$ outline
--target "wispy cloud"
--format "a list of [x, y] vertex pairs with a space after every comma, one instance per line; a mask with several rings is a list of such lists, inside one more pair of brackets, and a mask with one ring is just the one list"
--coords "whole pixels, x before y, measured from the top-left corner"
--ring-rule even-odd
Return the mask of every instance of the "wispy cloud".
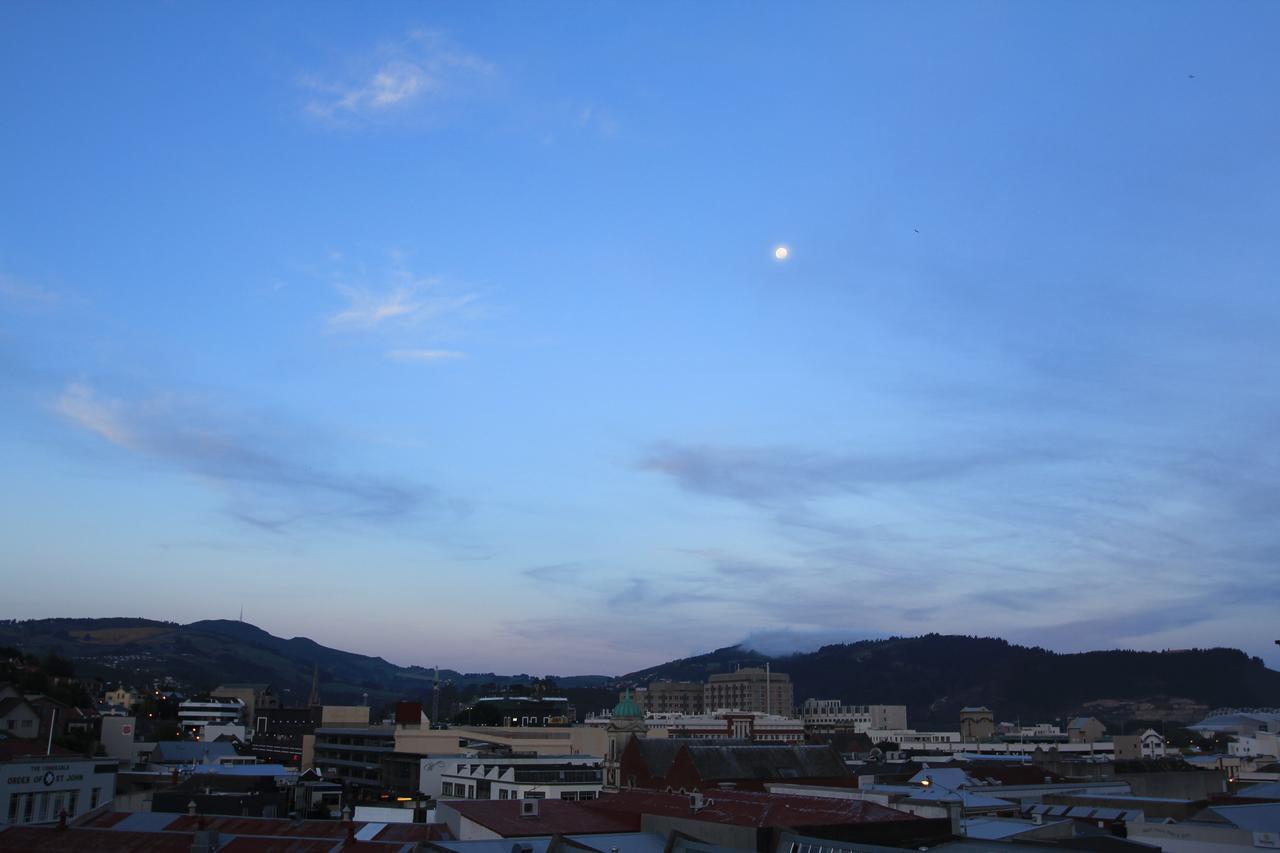
[[393, 362], [428, 365], [463, 360], [467, 354], [461, 349], [438, 346], [439, 342], [457, 342], [467, 319], [473, 319], [482, 312], [479, 294], [448, 283], [437, 277], [419, 275], [406, 268], [399, 253], [393, 253], [391, 269], [372, 275], [361, 268], [349, 269], [341, 257], [333, 258], [339, 272], [333, 285], [346, 304], [327, 316], [325, 322], [330, 332], [374, 336], [382, 346], [385, 358]]
[[392, 361], [416, 363], [432, 363], [444, 361], [458, 360], [465, 357], [464, 352], [453, 350], [423, 349], [396, 349], [388, 352], [387, 357]]
[[814, 651], [826, 645], [852, 643], [868, 639], [885, 638], [886, 634], [874, 631], [860, 631], [845, 628], [825, 629], [806, 629], [781, 628], [752, 631], [738, 645], [746, 649], [757, 651], [770, 656], [781, 656]]
[[347, 473], [310, 462], [296, 450], [298, 436], [267, 438], [272, 432], [238, 427], [195, 401], [172, 396], [130, 401], [103, 396], [86, 382], [69, 383], [55, 401], [53, 409], [71, 423], [145, 459], [197, 477], [219, 488], [227, 497], [226, 513], [231, 517], [266, 531], [281, 532], [298, 523], [317, 520], [354, 519], [369, 522], [387, 522], [405, 518], [434, 499], [433, 490], [379, 477]]
[[914, 453], [828, 453], [784, 447], [764, 448], [735, 448], [698, 445], [660, 445], [640, 461], [640, 468], [665, 474], [687, 491], [751, 502], [767, 503], [803, 500], [837, 492], [856, 492], [875, 486], [952, 478], [984, 469], [1020, 464], [1051, 461], [1057, 456], [1046, 450], [1026, 450], [1015, 447], [971, 450], [925, 451]]
[[120, 402], [112, 400], [101, 400], [87, 384], [74, 382], [67, 386], [55, 403], [55, 411], [88, 430], [117, 445], [136, 450], [136, 439], [123, 421]]
[[560, 583], [576, 583], [582, 577], [585, 567], [577, 563], [564, 563], [546, 564], [530, 567], [521, 571], [523, 575], [533, 580]]
[[[1123, 645], [1160, 647], [1220, 622], [1243, 607], [1280, 602], [1280, 588], [1271, 580], [1280, 541], [1273, 519], [1280, 503], [1280, 467], [1269, 439], [1275, 421], [1266, 418], [1206, 447], [1194, 439], [1160, 445], [1084, 429], [1069, 437], [1028, 431], [1014, 448], [937, 436], [916, 454], [665, 444], [650, 450], [640, 462], [641, 469], [662, 473], [684, 493], [734, 501], [760, 523], [769, 553], [741, 556], [711, 546], [692, 551], [722, 580], [720, 595], [765, 631], [792, 624], [818, 635], [844, 630], [855, 601], [859, 633], [938, 631], [994, 633], [1062, 648]], [[643, 591], [650, 601], [678, 588], [664, 581]], [[1220, 579], [1232, 593], [1214, 587], [1209, 578]]]
[[14, 302], [32, 305], [48, 305], [60, 301], [60, 294], [41, 286], [25, 281], [4, 273], [0, 273], [0, 296], [6, 300]]
[[399, 40], [382, 44], [369, 56], [354, 62], [349, 73], [337, 77], [315, 74], [304, 76], [300, 84], [313, 94], [306, 104], [306, 111], [315, 118], [337, 123], [366, 121], [381, 116], [396, 114], [467, 94], [497, 72], [493, 63], [452, 43], [440, 32], [415, 29]]
[[331, 328], [339, 330], [371, 330], [395, 324], [410, 325], [443, 318], [474, 303], [478, 296], [473, 293], [446, 293], [442, 284], [438, 279], [414, 277], [406, 274], [397, 274], [395, 283], [383, 288], [375, 288], [363, 285], [339, 283], [334, 286], [348, 301], [348, 305], [330, 316], [327, 322]]

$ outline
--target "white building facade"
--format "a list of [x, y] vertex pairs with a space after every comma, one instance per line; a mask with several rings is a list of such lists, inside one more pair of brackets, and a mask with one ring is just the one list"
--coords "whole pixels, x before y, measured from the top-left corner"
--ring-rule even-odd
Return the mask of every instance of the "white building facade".
[[841, 730], [865, 733], [872, 730], [896, 729], [907, 730], [907, 710], [905, 705], [844, 705], [839, 700], [809, 699], [802, 706], [801, 719], [807, 731], [832, 732]]
[[422, 778], [420, 790], [438, 800], [464, 799], [487, 799], [491, 800], [532, 799], [589, 800], [598, 797], [603, 781], [601, 758], [579, 755], [558, 756], [498, 757], [464, 756], [431, 757], [422, 759]]
[[245, 708], [244, 702], [237, 698], [221, 698], [207, 697], [183, 701], [179, 704], [178, 711], [179, 723], [184, 733], [199, 735], [205, 726], [210, 724], [221, 725], [235, 725], [242, 719]]
[[99, 760], [76, 758], [46, 758], [0, 762], [0, 824], [55, 824], [64, 812], [68, 822], [111, 801], [115, 795], [118, 764], [115, 760]]

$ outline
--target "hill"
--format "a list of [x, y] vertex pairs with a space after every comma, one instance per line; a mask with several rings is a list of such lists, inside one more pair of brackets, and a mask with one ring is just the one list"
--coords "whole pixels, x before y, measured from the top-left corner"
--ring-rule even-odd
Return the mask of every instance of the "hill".
[[[318, 667], [322, 702], [331, 703], [356, 703], [367, 693], [370, 703], [378, 707], [402, 698], [421, 699], [429, 705], [435, 670], [415, 666], [401, 667], [380, 658], [328, 648], [306, 637], [280, 638], [248, 623], [226, 620], [203, 620], [185, 625], [144, 619], [112, 618], [108, 619], [52, 619], [0, 622], [0, 646], [12, 646], [41, 656], [51, 653], [74, 660], [79, 676], [142, 685], [169, 679], [194, 692], [207, 691], [222, 683], [269, 682], [289, 701], [304, 701], [309, 693], [313, 674]], [[447, 710], [452, 702], [480, 692], [529, 685], [538, 680], [528, 674], [501, 676], [490, 673], [465, 673], [441, 669], [441, 710]], [[609, 681], [603, 676], [579, 676], [556, 680], [557, 689], [587, 703], [587, 710], [600, 706], [599, 686]], [[572, 694], [587, 691], [581, 698]]]
[[1221, 648], [1158, 652], [1108, 651], [1068, 654], [1015, 645], [999, 639], [934, 634], [912, 638], [895, 638], [825, 646], [811, 653], [772, 657], [735, 646], [624, 675], [619, 682], [636, 685], [663, 678], [700, 681], [717, 672], [731, 672], [739, 666], [763, 666], [765, 662], [792, 678], [797, 703], [809, 697], [838, 699], [848, 704], [907, 704], [910, 725], [919, 729], [957, 729], [959, 708], [968, 705], [985, 705], [995, 711], [998, 720], [1050, 721], [1081, 713], [1117, 720], [1132, 718], [1187, 721], [1216, 706], [1280, 706], [1280, 674], [1238, 650]]
[[[554, 677], [554, 691], [568, 696], [583, 714], [613, 705], [618, 687], [643, 685], [658, 679], [704, 681], [712, 674], [767, 663], [793, 680], [797, 703], [809, 697], [838, 699], [848, 704], [907, 704], [910, 725], [918, 729], [955, 730], [961, 706], [982, 704], [994, 709], [998, 720], [1051, 721], [1082, 713], [1113, 722], [1129, 718], [1189, 722], [1215, 706], [1280, 706], [1280, 674], [1238, 650], [1221, 648], [1158, 652], [1110, 651], [1068, 654], [1015, 645], [999, 639], [932, 634], [825, 646], [808, 653], [772, 657], [737, 645], [648, 668], [614, 679], [596, 675]], [[209, 620], [186, 624], [140, 619], [108, 619], [53, 619], [0, 622], [0, 644], [41, 656], [52, 654], [74, 661], [78, 676], [141, 685], [170, 678], [190, 692], [206, 691], [224, 682], [269, 682], [290, 702], [302, 702], [309, 692], [314, 668], [319, 668], [322, 702], [355, 704], [365, 695], [376, 708], [406, 697], [430, 704], [434, 670], [418, 666], [400, 667], [381, 658], [332, 649], [305, 637], [280, 638], [246, 622]], [[441, 669], [441, 712], [482, 693], [501, 691], [528, 692], [550, 685], [528, 674], [465, 673]]]

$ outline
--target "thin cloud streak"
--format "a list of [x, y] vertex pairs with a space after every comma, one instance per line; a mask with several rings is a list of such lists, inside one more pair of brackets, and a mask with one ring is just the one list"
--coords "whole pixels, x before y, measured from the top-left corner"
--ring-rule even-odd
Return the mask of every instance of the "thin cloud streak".
[[397, 349], [387, 352], [387, 358], [393, 361], [415, 363], [432, 363], [465, 359], [465, 353], [454, 350], [410, 349]]
[[1062, 457], [1047, 450], [1004, 449], [944, 452], [928, 451], [915, 454], [842, 454], [802, 450], [786, 447], [764, 448], [730, 448], [701, 445], [663, 445], [650, 452], [640, 463], [640, 469], [666, 474], [686, 491], [762, 504], [800, 500], [841, 492], [859, 492], [875, 486], [954, 478], [989, 468], [1049, 462]]
[[7, 274], [0, 273], [0, 296], [7, 300], [19, 303], [47, 305], [58, 302], [62, 299], [59, 294], [46, 288], [20, 280]]
[[370, 522], [390, 522], [406, 518], [435, 498], [431, 489], [368, 476], [352, 475], [312, 465], [298, 457], [275, 449], [248, 434], [238, 433], [204, 410], [169, 397], [131, 403], [101, 396], [86, 382], [69, 383], [54, 403], [53, 410], [71, 423], [141, 457], [218, 484], [229, 492], [227, 515], [263, 530], [279, 533], [303, 521], [346, 518]]
[[334, 285], [348, 301], [348, 306], [328, 317], [328, 326], [338, 330], [373, 330], [393, 323], [414, 324], [437, 319], [462, 309], [476, 301], [478, 295], [471, 293], [448, 295], [440, 292], [439, 281], [431, 279], [413, 279], [384, 290], [343, 284]]

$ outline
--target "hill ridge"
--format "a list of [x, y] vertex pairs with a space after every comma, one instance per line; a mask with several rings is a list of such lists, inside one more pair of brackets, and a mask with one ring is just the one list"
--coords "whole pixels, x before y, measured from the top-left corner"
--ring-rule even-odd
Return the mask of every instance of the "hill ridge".
[[[1280, 673], [1267, 669], [1260, 659], [1231, 648], [1142, 651], [1119, 649], [1064, 653], [990, 637], [930, 633], [916, 637], [887, 637], [824, 645], [812, 651], [770, 655], [737, 644], [651, 666], [622, 676], [557, 676], [557, 690], [570, 694], [584, 713], [613, 706], [615, 690], [661, 679], [705, 681], [711, 674], [767, 664], [792, 679], [797, 704], [807, 698], [830, 698], [849, 704], [907, 704], [909, 724], [918, 729], [955, 730], [960, 706], [986, 704], [1000, 719], [1050, 721], [1083, 712], [1114, 720], [1129, 717], [1185, 721], [1215, 706], [1280, 706]], [[209, 690], [221, 683], [271, 682], [287, 701], [307, 696], [314, 668], [319, 667], [323, 701], [386, 704], [401, 698], [429, 698], [435, 673], [425, 666], [399, 666], [380, 657], [334, 649], [308, 637], [280, 638], [253, 624], [225, 619], [198, 620], [189, 624], [127, 617], [0, 621], [0, 644], [40, 653], [54, 652], [75, 661], [82, 674], [141, 684], [170, 675], [195, 689]], [[484, 691], [527, 686], [535, 679], [527, 674], [466, 673], [441, 668], [442, 702]]]

